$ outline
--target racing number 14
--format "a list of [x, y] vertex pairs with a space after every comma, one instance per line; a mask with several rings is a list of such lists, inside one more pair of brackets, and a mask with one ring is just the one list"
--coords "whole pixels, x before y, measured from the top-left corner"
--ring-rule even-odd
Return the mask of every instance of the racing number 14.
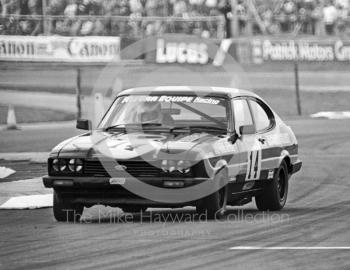
[[246, 180], [256, 180], [260, 178], [261, 164], [261, 149], [257, 150], [251, 151], [248, 152], [248, 159], [246, 176]]

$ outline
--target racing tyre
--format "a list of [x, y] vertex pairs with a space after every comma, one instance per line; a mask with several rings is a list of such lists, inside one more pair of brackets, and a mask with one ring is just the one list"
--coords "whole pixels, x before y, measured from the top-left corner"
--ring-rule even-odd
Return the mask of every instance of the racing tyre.
[[83, 212], [83, 208], [85, 208], [81, 205], [75, 204], [70, 203], [62, 198], [58, 192], [54, 190], [53, 201], [53, 211], [55, 219], [60, 222], [74, 222], [79, 221], [81, 216]]
[[221, 218], [224, 213], [226, 207], [227, 195], [227, 190], [225, 187], [204, 198], [199, 206], [197, 206], [197, 212], [201, 213], [206, 214], [208, 219], [213, 220], [211, 219]]
[[[220, 218], [223, 216], [226, 209], [227, 201], [227, 187], [225, 186], [220, 189], [212, 194], [202, 199], [198, 206], [196, 208], [197, 212], [202, 214], [206, 214], [208, 219], [213, 219]], [[220, 175], [218, 175], [216, 180], [221, 182], [224, 183], [228, 180], [227, 179], [226, 173], [220, 173]]]
[[281, 210], [284, 206], [286, 202], [288, 193], [288, 170], [286, 162], [283, 160], [275, 175], [272, 181], [268, 185], [265, 190], [262, 194], [255, 197], [256, 207], [261, 211], [267, 211], [265, 210], [276, 211]]

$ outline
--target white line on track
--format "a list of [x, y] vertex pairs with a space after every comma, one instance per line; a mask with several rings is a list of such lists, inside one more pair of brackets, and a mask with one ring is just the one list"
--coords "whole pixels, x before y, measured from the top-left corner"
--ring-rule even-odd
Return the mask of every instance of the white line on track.
[[268, 247], [260, 246], [233, 246], [235, 247], [230, 247], [229, 250], [350, 250], [350, 246], [266, 246]]

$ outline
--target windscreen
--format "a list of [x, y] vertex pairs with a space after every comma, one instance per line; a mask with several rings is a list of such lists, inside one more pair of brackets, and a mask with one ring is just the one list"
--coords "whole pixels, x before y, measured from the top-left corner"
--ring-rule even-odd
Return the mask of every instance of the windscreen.
[[227, 100], [224, 98], [205, 96], [206, 97], [183, 95], [129, 95], [117, 98], [101, 123], [99, 128], [106, 128], [110, 126], [117, 126], [139, 124], [152, 124], [168, 126], [190, 126], [192, 125], [215, 126], [223, 128], [227, 128], [228, 111], [227, 108]]

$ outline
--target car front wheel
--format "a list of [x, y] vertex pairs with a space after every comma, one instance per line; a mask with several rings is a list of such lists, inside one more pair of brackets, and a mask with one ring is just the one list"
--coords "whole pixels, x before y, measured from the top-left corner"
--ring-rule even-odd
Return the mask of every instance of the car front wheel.
[[284, 206], [286, 202], [288, 193], [288, 171], [286, 162], [282, 160], [282, 162], [276, 173], [272, 181], [268, 185], [265, 190], [262, 194], [255, 197], [256, 206], [260, 211], [264, 211], [268, 210], [275, 211], [281, 210]]
[[56, 190], [54, 190], [53, 199], [53, 211], [55, 219], [60, 222], [74, 222], [79, 221], [81, 216], [83, 212], [83, 205], [73, 204], [64, 199]]
[[208, 219], [212, 219], [219, 218], [223, 216], [226, 209], [227, 201], [227, 187], [225, 183], [227, 183], [227, 174], [225, 171], [221, 171], [216, 177], [215, 181], [217, 181], [217, 183], [222, 183], [224, 186], [220, 189], [213, 193], [202, 199], [199, 204], [196, 208], [197, 212], [202, 214], [206, 214]]

